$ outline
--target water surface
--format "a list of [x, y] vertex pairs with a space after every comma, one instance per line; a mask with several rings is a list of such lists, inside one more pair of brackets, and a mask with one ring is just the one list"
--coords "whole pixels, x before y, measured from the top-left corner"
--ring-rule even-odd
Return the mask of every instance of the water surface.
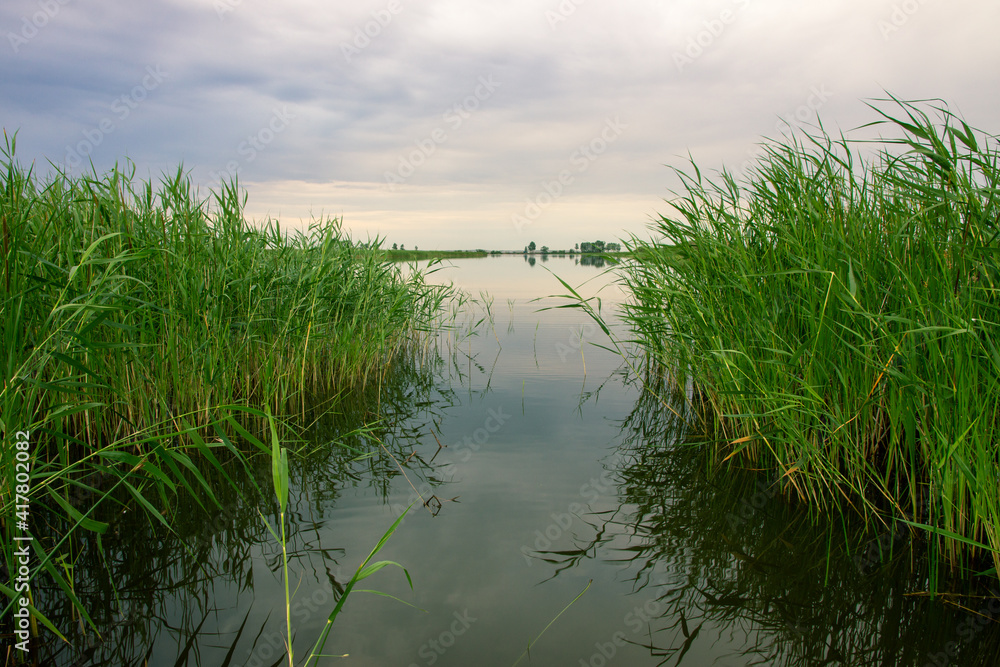
[[[856, 535], [852, 526], [811, 521], [802, 509], [785, 504], [761, 475], [714, 473], [701, 449], [683, 445], [676, 421], [608, 347], [612, 343], [585, 314], [552, 295], [566, 293], [553, 271], [588, 297], [597, 295], [610, 322], [621, 296], [604, 269], [557, 257], [531, 263], [521, 256], [452, 261], [432, 279], [453, 282], [477, 300], [420, 352], [418, 367], [402, 368], [383, 386], [356, 401], [357, 407], [313, 426], [292, 467], [290, 542], [296, 655], [307, 653], [353, 571], [405, 507], [414, 505], [379, 557], [405, 565], [414, 587], [393, 567], [362, 583], [409, 603], [364, 593], [352, 594], [327, 643], [325, 665], [513, 665], [532, 644], [521, 665], [856, 665], [993, 664], [998, 645], [997, 614], [984, 599], [980, 610], [928, 598], [927, 570], [906, 534]], [[82, 573], [78, 581], [108, 631], [85, 652], [62, 651], [63, 664], [133, 664], [272, 665], [283, 664], [284, 604], [279, 547], [267, 533], [260, 514], [274, 521], [271, 501], [248, 502], [232, 493], [215, 519], [207, 521], [193, 509], [179, 524], [179, 539], [158, 536], [158, 528], [122, 522], [104, 544], [114, 578]], [[342, 433], [380, 415], [383, 449], [362, 460], [338, 442], [372, 452], [372, 443]], [[270, 475], [264, 461], [256, 477], [266, 489]]]

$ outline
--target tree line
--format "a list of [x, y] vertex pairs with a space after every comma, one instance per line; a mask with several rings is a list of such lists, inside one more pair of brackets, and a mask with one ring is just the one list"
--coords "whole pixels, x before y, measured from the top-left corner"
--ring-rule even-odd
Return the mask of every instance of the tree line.
[[[575, 244], [575, 248], [567, 251], [571, 253], [575, 252], [586, 253], [621, 252], [621, 244], [614, 242], [605, 242], [598, 240], [591, 242], [583, 242]], [[543, 254], [547, 254], [551, 252], [558, 253], [568, 252], [564, 250], [551, 251], [547, 245], [537, 249]], [[537, 247], [535, 242], [531, 241], [524, 249], [524, 253], [535, 252]]]

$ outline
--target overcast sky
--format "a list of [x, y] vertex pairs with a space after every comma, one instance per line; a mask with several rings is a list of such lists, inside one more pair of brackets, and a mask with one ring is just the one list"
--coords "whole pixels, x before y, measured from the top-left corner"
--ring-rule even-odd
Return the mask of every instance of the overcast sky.
[[682, 166], [689, 151], [703, 169], [739, 168], [752, 156], [760, 140], [820, 114], [827, 128], [848, 130], [875, 118], [863, 102], [889, 93], [904, 98], [942, 98], [973, 125], [1000, 134], [1000, 4], [994, 0], [692, 1], [668, 0], [333, 0], [181, 0], [126, 3], [107, 0], [4, 0], [0, 7], [0, 123], [8, 134], [18, 131], [18, 159], [45, 172], [49, 160], [79, 174], [93, 162], [101, 172], [128, 157], [143, 176], [156, 178], [182, 164], [203, 191], [236, 172], [249, 195], [247, 214], [253, 218], [276, 217], [289, 224], [319, 216], [340, 216], [355, 239], [376, 236], [419, 248], [521, 248], [530, 241], [563, 248], [579, 241], [641, 235], [676, 183], [668, 166]]

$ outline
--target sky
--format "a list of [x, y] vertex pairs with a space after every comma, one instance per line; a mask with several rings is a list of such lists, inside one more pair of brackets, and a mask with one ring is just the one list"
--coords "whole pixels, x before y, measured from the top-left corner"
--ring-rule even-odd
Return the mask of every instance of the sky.
[[521, 249], [530, 242], [564, 249], [582, 241], [650, 236], [649, 225], [680, 185], [672, 169], [687, 167], [689, 156], [706, 172], [727, 168], [740, 174], [752, 162], [763, 138], [808, 129], [819, 117], [829, 132], [846, 132], [878, 118], [866, 104], [883, 97], [942, 100], [976, 128], [1000, 134], [1000, 4], [992, 0], [848, 0], [828, 2], [779, 0], [503, 0], [283, 0], [160, 0], [132, 3], [103, 0], [2, 0], [0, 15], [0, 123], [8, 136], [17, 133], [17, 160], [44, 175], [56, 165], [74, 175], [133, 162], [138, 176], [156, 180], [183, 167], [203, 197], [236, 174], [247, 195], [246, 216], [256, 221], [279, 219], [286, 228], [336, 216], [356, 240], [377, 239], [423, 249]]

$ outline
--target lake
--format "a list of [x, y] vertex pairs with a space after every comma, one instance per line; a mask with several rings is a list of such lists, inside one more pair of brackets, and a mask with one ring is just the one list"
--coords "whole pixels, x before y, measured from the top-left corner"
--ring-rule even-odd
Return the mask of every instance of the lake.
[[[441, 332], [430, 333], [389, 382], [345, 402], [340, 414], [311, 424], [304, 443], [292, 443], [289, 562], [296, 655], [306, 656], [345, 583], [403, 509], [414, 505], [378, 557], [401, 563], [412, 577], [412, 590], [401, 570], [388, 566], [361, 584], [405, 601], [354, 591], [326, 643], [325, 665], [525, 665], [989, 665], [1000, 649], [995, 601], [930, 599], [928, 565], [906, 531], [861, 534], [848, 520], [814, 519], [772, 492], [768, 479], [751, 471], [722, 474], [709, 464], [703, 448], [688, 446], [677, 419], [643, 384], [665, 396], [667, 379], [628, 366], [606, 347], [614, 345], [584, 312], [569, 307], [557, 275], [588, 297], [597, 296], [610, 323], [622, 298], [606, 268], [580, 264], [577, 258], [504, 256], [450, 262], [429, 279], [454, 283], [473, 299]], [[233, 490], [212, 522], [193, 509], [174, 537], [125, 515], [103, 542], [108, 576], [99, 563], [77, 562], [77, 586], [104, 632], [58, 654], [60, 664], [282, 665], [285, 619], [280, 547], [267, 532], [260, 514], [274, 522], [274, 507], [255, 498], [248, 480], [242, 498]], [[352, 430], [377, 417], [383, 448]], [[263, 461], [254, 479], [270, 490], [269, 464]]]

